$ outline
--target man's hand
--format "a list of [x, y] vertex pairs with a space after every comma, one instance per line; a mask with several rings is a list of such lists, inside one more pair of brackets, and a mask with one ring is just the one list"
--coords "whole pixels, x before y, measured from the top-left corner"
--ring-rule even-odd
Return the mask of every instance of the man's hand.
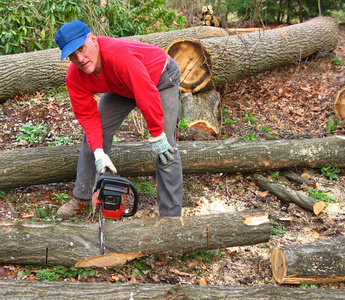
[[105, 173], [107, 169], [108, 168], [111, 172], [116, 173], [117, 173], [117, 171], [114, 165], [108, 155], [104, 153], [103, 149], [99, 148], [97, 148], [94, 152], [96, 169], [98, 173]]
[[155, 158], [160, 160], [164, 165], [168, 164], [168, 161], [172, 161], [174, 158], [172, 154], [174, 153], [174, 150], [168, 142], [166, 136], [166, 135], [163, 131], [163, 133], [156, 137], [154, 137], [150, 136], [148, 140], [150, 144], [152, 152]]

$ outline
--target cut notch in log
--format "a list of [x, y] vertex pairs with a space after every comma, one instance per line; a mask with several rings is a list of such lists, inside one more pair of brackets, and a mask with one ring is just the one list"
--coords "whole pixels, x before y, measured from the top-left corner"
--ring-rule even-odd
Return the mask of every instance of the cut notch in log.
[[340, 120], [345, 120], [345, 87], [344, 87], [338, 91], [335, 97], [334, 108], [334, 112], [336, 117]]
[[272, 250], [270, 262], [271, 262], [273, 278], [280, 284], [315, 284], [340, 282], [345, 280], [345, 271], [344, 267], [345, 257], [344, 253], [345, 237], [341, 236], [333, 239], [323, 240], [311, 243], [297, 245], [277, 247]]
[[193, 39], [177, 39], [170, 43], [167, 47], [166, 51], [175, 61], [178, 65], [180, 69], [181, 74], [180, 81], [180, 90], [187, 92], [194, 90], [196, 86], [200, 90], [207, 85], [210, 80], [211, 80], [212, 72], [211, 68], [212, 64], [211, 56], [208, 52], [204, 47], [200, 41]]
[[205, 120], [195, 120], [195, 121], [188, 123], [188, 127], [193, 128], [197, 128], [206, 132], [213, 136], [217, 136], [219, 132], [218, 129], [209, 122]]

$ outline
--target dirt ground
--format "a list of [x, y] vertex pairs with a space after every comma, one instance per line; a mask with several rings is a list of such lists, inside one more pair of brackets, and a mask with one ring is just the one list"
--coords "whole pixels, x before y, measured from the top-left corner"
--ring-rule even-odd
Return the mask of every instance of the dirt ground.
[[[312, 242], [345, 234], [345, 169], [340, 169], [336, 179], [331, 180], [319, 170], [314, 170], [310, 179], [314, 181], [313, 188], [324, 193], [332, 199], [318, 216], [295, 205], [280, 200], [274, 195], [263, 190], [255, 185], [251, 174], [222, 174], [184, 175], [184, 189], [183, 216], [240, 211], [262, 208], [268, 212], [272, 228], [272, 234], [269, 243], [194, 253], [169, 253], [159, 256], [152, 256], [133, 261], [122, 267], [96, 270], [96, 276], [71, 276], [61, 280], [78, 281], [164, 283], [232, 285], [276, 284], [271, 274], [270, 253], [274, 247]], [[334, 98], [338, 90], [345, 85], [345, 66], [336, 64], [337, 59], [345, 64], [345, 31], [341, 31], [339, 45], [333, 53], [324, 57], [306, 60], [230, 83], [220, 90], [223, 126], [220, 138], [239, 137], [261, 139], [302, 139], [345, 134], [345, 124], [334, 118], [333, 108]], [[61, 88], [58, 92], [45, 91], [10, 99], [0, 107], [0, 152], [21, 147], [34, 147], [81, 142], [82, 130], [73, 116], [65, 88]], [[73, 182], [24, 187], [3, 191], [0, 195], [0, 222], [20, 220], [31, 221], [54, 220], [54, 211], [72, 195]], [[158, 215], [154, 176], [132, 179], [141, 188], [139, 209], [136, 218], [148, 218]], [[42, 267], [10, 265], [1, 265], [0, 270], [0, 279], [37, 280]], [[116, 135], [118, 142], [142, 140], [132, 117], [128, 118]], [[275, 170], [261, 173], [284, 186], [306, 193], [309, 187], [289, 181]], [[34, 139], [30, 143], [20, 138], [24, 124], [31, 126], [42, 126], [47, 129], [40, 140]], [[96, 222], [87, 210], [73, 221]], [[195, 133], [190, 130], [183, 131], [179, 129], [181, 138], [185, 140], [195, 139]], [[330, 284], [321, 284], [312, 287], [322, 288], [328, 286], [337, 289], [345, 289], [345, 282]], [[38, 216], [37, 211], [46, 211], [46, 216]], [[294, 172], [301, 174], [306, 170], [295, 168]], [[332, 132], [326, 129], [333, 122]]]

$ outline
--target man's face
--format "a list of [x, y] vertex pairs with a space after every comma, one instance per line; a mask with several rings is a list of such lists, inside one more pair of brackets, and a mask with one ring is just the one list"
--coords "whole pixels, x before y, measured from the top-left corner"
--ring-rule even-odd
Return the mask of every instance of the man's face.
[[99, 53], [99, 47], [96, 36], [90, 33], [84, 44], [78, 48], [78, 49], [68, 56], [71, 62], [75, 64], [76, 66], [87, 74], [95, 73], [96, 76], [99, 76], [101, 71], [101, 65]]

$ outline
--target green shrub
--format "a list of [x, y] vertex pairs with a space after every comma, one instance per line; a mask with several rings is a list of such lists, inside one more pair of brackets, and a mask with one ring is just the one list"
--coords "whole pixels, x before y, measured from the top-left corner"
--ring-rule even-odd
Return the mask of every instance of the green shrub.
[[[106, 35], [115, 37], [119, 37], [184, 28], [187, 22], [182, 13], [176, 13], [173, 9], [164, 7], [165, 1], [159, 0], [155, 0], [135, 5], [119, 0], [108, 0], [106, 6], [101, 6], [99, 0], [23, 0], [16, 1], [10, 0], [1, 0], [0, 5], [0, 54], [12, 54], [52, 48], [57, 46], [54, 39], [58, 29], [63, 24], [78, 19], [89, 25], [91, 31], [98, 35]], [[104, 23], [100, 20], [108, 20]]]

